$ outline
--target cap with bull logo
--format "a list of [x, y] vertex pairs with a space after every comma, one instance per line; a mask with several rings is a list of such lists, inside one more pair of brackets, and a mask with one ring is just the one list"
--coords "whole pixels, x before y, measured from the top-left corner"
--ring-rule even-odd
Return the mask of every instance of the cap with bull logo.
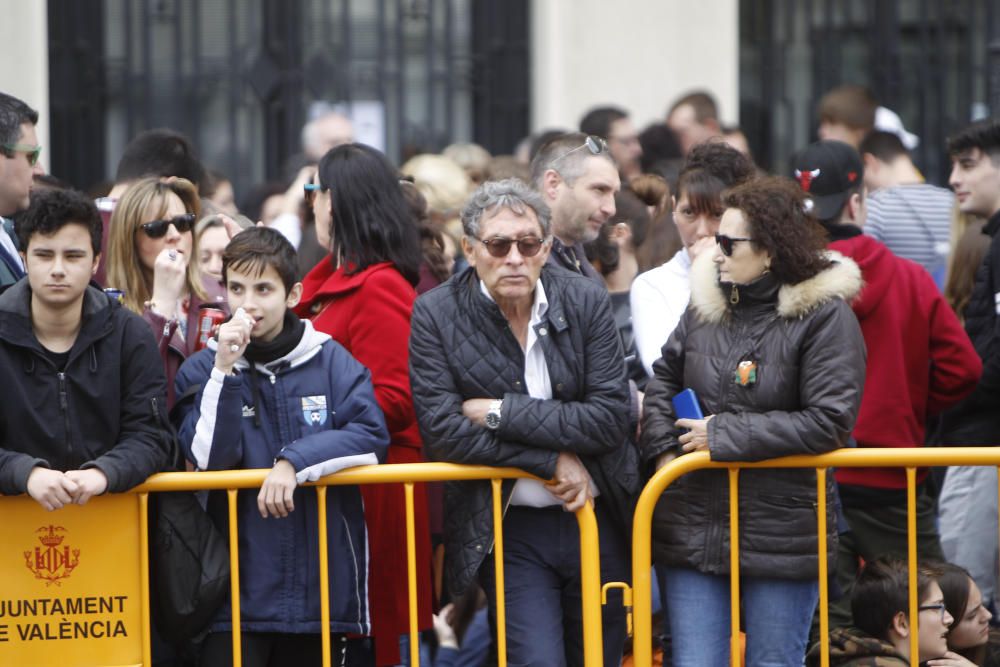
[[863, 182], [864, 170], [861, 158], [855, 149], [848, 144], [837, 141], [819, 141], [808, 146], [793, 157], [791, 175], [810, 196], [812, 203], [812, 213], [821, 221], [829, 221], [838, 218], [844, 205], [852, 192]]

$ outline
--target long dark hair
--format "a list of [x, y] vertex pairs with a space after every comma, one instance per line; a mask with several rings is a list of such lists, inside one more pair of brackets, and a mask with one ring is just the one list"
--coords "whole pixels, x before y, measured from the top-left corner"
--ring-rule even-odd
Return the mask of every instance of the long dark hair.
[[401, 191], [398, 174], [384, 154], [366, 145], [353, 143], [339, 146], [326, 153], [320, 162], [318, 171], [321, 188], [331, 190], [331, 259], [336, 264], [341, 264], [347, 274], [357, 273], [376, 263], [389, 262], [413, 285], [418, 283], [421, 258], [421, 247], [418, 232]]
[[[971, 591], [971, 576], [968, 571], [957, 565], [950, 563], [936, 563], [932, 565], [937, 571], [937, 581], [942, 592], [942, 597], [947, 611], [955, 619], [948, 630], [949, 641], [951, 633], [960, 623], [969, 609], [968, 604]], [[963, 649], [949, 648], [978, 665], [984, 664], [986, 649], [986, 644], [980, 646], [968, 647]]]

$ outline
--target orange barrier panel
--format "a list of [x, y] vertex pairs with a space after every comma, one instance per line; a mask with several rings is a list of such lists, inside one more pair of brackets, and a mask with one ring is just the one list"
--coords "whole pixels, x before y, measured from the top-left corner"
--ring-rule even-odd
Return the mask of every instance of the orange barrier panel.
[[[89, 539], [97, 543], [119, 533], [126, 535], [132, 550], [121, 549], [117, 562], [107, 557], [101, 583], [107, 589], [120, 585], [118, 578], [131, 577], [127, 585], [129, 608], [136, 618], [129, 636], [113, 646], [108, 637], [107, 658], [97, 659], [105, 664], [130, 665], [151, 665], [148, 544], [148, 499], [150, 493], [210, 490], [226, 490], [228, 501], [233, 626], [232, 641], [234, 665], [242, 665], [241, 651], [237, 503], [238, 490], [260, 488], [269, 470], [240, 470], [207, 472], [156, 474], [128, 493], [97, 498], [85, 507], [71, 506], [50, 514], [26, 497], [0, 498], [5, 505], [5, 535], [0, 535], [0, 546], [10, 542], [7, 550], [16, 557], [6, 565], [0, 560], [6, 588], [11, 589], [14, 574], [21, 579], [36, 577], [25, 567], [21, 553], [21, 532], [9, 529], [17, 512], [7, 508], [19, 507], [22, 514], [32, 514], [27, 524], [31, 540], [41, 512], [49, 523], [66, 517], [84, 521], [74, 534], [90, 533]], [[322, 623], [329, 629], [329, 558], [326, 534], [326, 486], [396, 483], [405, 484], [411, 665], [419, 665], [419, 638], [417, 630], [416, 570], [413, 483], [435, 481], [493, 480], [495, 519], [495, 558], [497, 570], [499, 654], [502, 665], [506, 663], [503, 594], [503, 546], [501, 492], [502, 479], [535, 478], [519, 469], [437, 463], [371, 465], [345, 470], [306, 485], [317, 487]], [[598, 532], [591, 502], [576, 513], [580, 528], [584, 661], [586, 667], [602, 666], [601, 592]], [[54, 643], [43, 638], [37, 642], [9, 641], [8, 628], [0, 617], [0, 664], [25, 664], [67, 667], [95, 664], [94, 651], [81, 652], [78, 646], [63, 642], [64, 650], [56, 650]], [[114, 521], [87, 519], [111, 504], [117, 507]], [[322, 632], [323, 666], [329, 667], [331, 658], [330, 632]], [[87, 522], [99, 524], [87, 532]], [[55, 534], [50, 540], [54, 545], [59, 536]], [[36, 595], [53, 595], [44, 590]]]
[[663, 491], [678, 478], [689, 472], [712, 469], [729, 471], [730, 509], [732, 629], [732, 665], [739, 665], [739, 631], [738, 472], [742, 469], [769, 468], [814, 468], [817, 472], [819, 559], [818, 571], [822, 661], [824, 667], [829, 664], [829, 635], [826, 542], [826, 507], [825, 486], [827, 469], [839, 467], [904, 467], [907, 475], [909, 600], [910, 617], [913, 628], [911, 635], [911, 656], [917, 656], [918, 626], [916, 578], [916, 469], [920, 467], [945, 466], [1000, 466], [1000, 447], [965, 447], [919, 448], [844, 449], [821, 455], [792, 456], [758, 462], [713, 462], [707, 452], [698, 452], [677, 457], [654, 474], [641, 493], [634, 515], [632, 561], [634, 630], [634, 664], [638, 667], [652, 666], [651, 579], [651, 535], [653, 510]]

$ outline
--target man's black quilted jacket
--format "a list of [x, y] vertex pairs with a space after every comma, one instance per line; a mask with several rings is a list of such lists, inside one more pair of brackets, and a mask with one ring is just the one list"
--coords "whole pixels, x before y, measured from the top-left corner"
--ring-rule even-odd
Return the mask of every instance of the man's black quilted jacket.
[[[423, 440], [431, 459], [458, 463], [517, 467], [547, 480], [552, 477], [559, 451], [576, 452], [601, 492], [597, 502], [609, 504], [623, 540], [630, 539], [631, 515], [639, 484], [636, 450], [628, 435], [629, 393], [622, 349], [606, 291], [592, 280], [557, 267], [544, 266], [541, 276], [549, 306], [542, 322], [534, 327], [543, 347], [553, 393], [552, 401], [528, 397], [524, 377], [524, 354], [497, 305], [481, 293], [475, 270], [470, 268], [417, 299], [413, 310], [410, 346], [410, 367], [413, 398]], [[493, 543], [492, 495], [489, 481], [449, 482], [445, 494], [446, 577], [452, 595], [460, 595], [472, 581]], [[501, 427], [495, 432], [472, 423], [462, 413], [462, 401], [473, 398], [503, 398]], [[504, 507], [514, 483], [504, 483]]]

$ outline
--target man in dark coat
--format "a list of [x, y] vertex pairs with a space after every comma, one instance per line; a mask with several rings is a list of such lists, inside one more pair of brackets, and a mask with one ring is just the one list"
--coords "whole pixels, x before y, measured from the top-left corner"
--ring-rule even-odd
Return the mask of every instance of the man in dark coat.
[[[627, 435], [628, 389], [623, 354], [605, 290], [589, 279], [546, 264], [552, 241], [548, 208], [538, 194], [516, 179], [481, 185], [463, 211], [463, 247], [471, 267], [418, 299], [414, 307], [410, 345], [411, 383], [420, 430], [432, 458], [459, 463], [518, 467], [546, 481], [523, 479], [504, 482], [504, 554], [508, 660], [515, 665], [582, 665], [579, 531], [571, 512], [593, 500], [599, 529], [602, 582], [628, 580], [628, 531], [634, 499], [639, 487], [636, 452]], [[497, 591], [494, 584], [492, 494], [489, 482], [460, 482], [446, 487], [447, 578], [451, 593], [458, 596], [478, 578], [487, 593], [494, 632]], [[603, 613], [605, 665], [618, 665], [626, 633], [620, 599], [611, 598]]]
[[[1000, 441], [1000, 302], [1000, 170], [1000, 120], [987, 119], [970, 125], [949, 139], [948, 148], [954, 166], [949, 180], [961, 212], [989, 219], [983, 231], [993, 239], [982, 264], [978, 269], [970, 300], [964, 312], [965, 329], [983, 363], [981, 379], [972, 394], [943, 415], [938, 438], [943, 445], [997, 445]], [[997, 583], [997, 472], [993, 467], [953, 467], [948, 472], [939, 502], [941, 541], [947, 559], [966, 568], [979, 586], [987, 605], [1000, 599]]]
[[17, 241], [11, 216], [28, 207], [33, 175], [44, 173], [39, 160], [41, 148], [38, 144], [35, 128], [39, 113], [17, 98], [0, 92], [0, 287], [12, 284], [24, 276], [24, 266], [17, 252]]
[[0, 494], [27, 493], [49, 511], [70, 503], [83, 504], [96, 494], [125, 491], [167, 466], [171, 446], [165, 430], [165, 379], [152, 334], [143, 320], [88, 283], [96, 270], [101, 239], [101, 221], [95, 205], [79, 193], [56, 191], [37, 194], [17, 226], [28, 276], [0, 295], [0, 375], [6, 388], [0, 406]]
[[[917, 447], [925, 442], [925, 423], [972, 392], [981, 373], [981, 362], [953, 311], [941, 295], [929, 273], [917, 263], [894, 255], [884, 244], [862, 232], [866, 222], [865, 172], [861, 156], [848, 144], [838, 141], [817, 141], [793, 157], [795, 179], [812, 197], [813, 212], [831, 238], [830, 248], [854, 260], [860, 267], [865, 287], [850, 304], [861, 326], [868, 354], [863, 398], [852, 435], [858, 447]], [[861, 564], [881, 555], [903, 557], [907, 555], [907, 485], [905, 471], [897, 468], [839, 468], [835, 475], [849, 531], [841, 536], [836, 564], [837, 581], [844, 595], [830, 606], [831, 627], [848, 626], [851, 621], [849, 595]], [[944, 560], [938, 536], [935, 501], [925, 488], [926, 468], [917, 473], [917, 507], [918, 557], [922, 560]]]

